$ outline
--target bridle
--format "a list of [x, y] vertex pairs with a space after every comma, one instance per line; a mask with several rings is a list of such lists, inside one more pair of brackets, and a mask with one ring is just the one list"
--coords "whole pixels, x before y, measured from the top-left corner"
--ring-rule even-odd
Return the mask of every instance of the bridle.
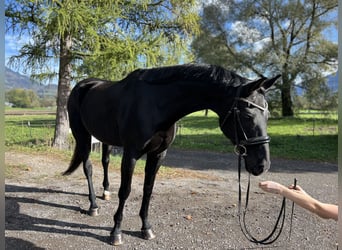
[[[264, 136], [260, 136], [252, 137], [248, 138], [243, 128], [240, 117], [240, 111], [238, 107], [238, 102], [244, 102], [265, 112], [269, 111], [268, 110], [268, 106], [266, 101], [265, 104], [265, 108], [245, 98], [238, 97], [235, 100], [231, 108], [223, 120], [220, 126], [222, 127], [232, 113], [234, 116], [233, 120], [234, 124], [235, 134], [235, 144], [234, 151], [238, 156], [238, 172], [239, 194], [239, 200], [238, 209], [239, 221], [240, 227], [245, 237], [250, 241], [254, 243], [266, 245], [274, 243], [279, 237], [282, 232], [284, 226], [286, 205], [286, 200], [284, 196], [281, 207], [278, 217], [271, 233], [266, 237], [260, 240], [256, 239], [250, 232], [247, 228], [245, 219], [248, 205], [249, 198], [250, 184], [250, 173], [248, 179], [248, 184], [246, 194], [245, 206], [242, 212], [242, 202], [241, 179], [241, 163], [242, 157], [247, 156], [247, 148], [248, 146], [265, 144], [270, 142], [270, 138], [268, 135]], [[289, 239], [291, 235], [292, 221], [293, 215], [294, 203], [292, 203], [292, 210], [291, 219], [290, 230]], [[240, 141], [238, 134], [238, 127], [242, 132], [244, 139]], [[277, 234], [276, 232], [281, 219], [281, 224]]]
[[[270, 137], [266, 135], [267, 136], [260, 136], [252, 137], [248, 138], [243, 128], [240, 117], [240, 111], [238, 107], [238, 102], [244, 102], [261, 110], [264, 112], [268, 112], [268, 105], [266, 101], [265, 103], [265, 107], [263, 107], [245, 98], [242, 98], [238, 97], [240, 98], [235, 98], [235, 100], [232, 106], [227, 113], [220, 125], [222, 129], [228, 118], [232, 114], [234, 115], [234, 119], [235, 137], [235, 144], [234, 151], [237, 155], [246, 156], [247, 154], [247, 150], [246, 146], [258, 145], [268, 143], [270, 142]], [[240, 140], [238, 136], [238, 126], [242, 132], [244, 139]]]

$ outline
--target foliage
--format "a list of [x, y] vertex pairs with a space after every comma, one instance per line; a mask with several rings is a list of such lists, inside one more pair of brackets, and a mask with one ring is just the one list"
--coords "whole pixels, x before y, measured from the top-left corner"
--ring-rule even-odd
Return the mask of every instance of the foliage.
[[169, 64], [184, 61], [191, 60], [191, 55], [187, 48], [189, 40], [198, 29], [198, 16], [194, 0], [180, 1], [171, 1], [167, 0], [157, 1], [140, 0], [136, 1], [81, 1], [65, 0], [61, 1], [9, 0], [6, 4], [6, 21], [7, 31], [24, 35], [30, 33], [31, 39], [28, 43], [21, 47], [19, 55], [12, 57], [12, 63], [24, 63], [27, 69], [33, 72], [33, 77], [44, 79], [48, 77], [56, 77], [58, 72], [51, 66], [51, 62], [60, 56], [61, 38], [65, 39], [68, 33], [72, 38], [69, 57], [72, 61], [74, 79], [90, 76], [102, 77], [109, 79], [119, 79], [137, 67]]
[[[68, 122], [66, 106], [72, 79], [83, 78], [87, 76], [111, 79], [118, 79], [139, 66], [149, 66], [187, 60], [187, 58], [181, 57], [180, 51], [186, 48], [188, 40], [197, 29], [197, 12], [193, 5], [196, 0], [176, 1], [163, 0], [159, 1], [138, 0], [134, 1], [103, 1], [91, 0], [85, 1], [63, 0], [42, 1], [32, 0], [8, 0], [5, 7], [6, 25], [8, 31], [12, 31], [12, 34], [29, 35], [30, 39], [21, 47], [19, 54], [11, 58], [12, 64], [23, 66], [33, 72], [32, 77], [43, 79], [56, 77], [58, 73], [58, 87], [56, 123], [53, 143], [56, 148], [67, 148]], [[57, 73], [55, 70], [56, 59], [60, 59]]]
[[46, 97], [40, 98], [39, 103], [40, 101], [40, 106], [43, 107], [55, 107], [56, 105], [56, 98], [47, 96]]
[[[328, 91], [326, 90], [326, 86], [322, 85], [321, 88], [316, 89], [313, 91], [317, 94], [311, 93], [306, 93], [302, 96], [295, 96], [294, 99], [294, 106], [298, 109], [312, 109], [316, 110], [329, 111], [336, 110], [338, 106], [338, 93], [336, 92]], [[318, 89], [322, 89], [321, 93]]]
[[251, 76], [267, 74], [275, 75], [280, 73], [283, 81], [277, 86], [280, 91], [282, 114], [286, 116], [293, 116], [293, 107], [292, 100], [294, 84], [300, 85], [307, 90], [323, 85], [322, 76], [325, 71], [336, 70], [337, 62], [337, 45], [327, 40], [324, 33], [327, 29], [337, 25], [337, 1], [333, 0], [315, 1], [317, 0], [303, 1], [251, 0], [241, 1], [227, 0], [218, 0], [205, 5], [202, 13], [201, 32], [192, 44], [197, 59], [203, 62], [223, 65]]
[[14, 105], [14, 107], [25, 108], [29, 108], [38, 107], [40, 106], [39, 102], [39, 98], [33, 90], [19, 89], [13, 89], [8, 91], [5, 95], [5, 97], [6, 101]]

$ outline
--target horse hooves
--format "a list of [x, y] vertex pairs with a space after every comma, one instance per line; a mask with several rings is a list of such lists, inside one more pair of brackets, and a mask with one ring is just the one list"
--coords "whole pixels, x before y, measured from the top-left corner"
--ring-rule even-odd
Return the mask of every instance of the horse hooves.
[[90, 210], [89, 208], [88, 215], [91, 216], [98, 216], [99, 215], [98, 208], [91, 208]]
[[110, 200], [110, 192], [106, 191], [105, 190], [102, 197], [104, 201], [105, 199], [106, 201]]
[[152, 230], [153, 229], [146, 229], [141, 231], [142, 235], [142, 238], [146, 240], [151, 240], [155, 238], [156, 237]]
[[111, 235], [110, 237], [110, 241], [111, 245], [118, 246], [123, 244], [122, 238], [122, 234], [118, 234], [116, 235]]

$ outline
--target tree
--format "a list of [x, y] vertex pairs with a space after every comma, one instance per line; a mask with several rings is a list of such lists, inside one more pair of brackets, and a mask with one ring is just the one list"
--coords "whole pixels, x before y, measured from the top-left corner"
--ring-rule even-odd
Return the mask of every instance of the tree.
[[7, 102], [11, 103], [16, 107], [24, 108], [28, 108], [39, 107], [39, 102], [38, 97], [34, 91], [33, 90], [19, 89], [14, 89], [7, 91], [5, 97]]
[[326, 39], [323, 32], [328, 28], [337, 24], [337, 0], [280, 1], [276, 0], [248, 0], [244, 1], [224, 0], [218, 0], [209, 5], [205, 5], [202, 13], [201, 34], [193, 41], [193, 50], [199, 61], [223, 65], [244, 73], [248, 75], [282, 74], [282, 82], [276, 86], [280, 89], [282, 116], [293, 116], [292, 98], [294, 85], [302, 82], [305, 88], [309, 86], [302, 79], [322, 78], [323, 73], [337, 66], [337, 44], [331, 42]]
[[[21, 47], [19, 55], [12, 57], [11, 62], [22, 64], [32, 71], [32, 77], [43, 79], [58, 77], [57, 111], [55, 133], [53, 145], [60, 148], [67, 148], [67, 138], [69, 129], [66, 105], [72, 80], [89, 76], [103, 77], [109, 79], [118, 79], [137, 67], [142, 66], [162, 65], [179, 60], [179, 51], [187, 45], [188, 39], [198, 28], [196, 10], [193, 6], [195, 0], [177, 1], [166, 0], [152, 1], [143, 0], [129, 1], [99, 1], [91, 0], [85, 1], [63, 0], [42, 1], [32, 0], [7, 0], [5, 10], [7, 30], [23, 35], [28, 34], [31, 38], [25, 45]], [[51, 66], [51, 61], [58, 61], [58, 75]]]
[[[307, 99], [308, 105], [307, 109], [329, 110], [336, 109], [338, 105], [337, 91], [335, 92], [330, 89], [325, 80], [326, 79], [315, 78], [313, 79], [309, 79], [305, 81], [307, 85], [311, 86], [309, 90], [304, 93], [303, 98]], [[320, 84], [323, 82], [325, 84]]]

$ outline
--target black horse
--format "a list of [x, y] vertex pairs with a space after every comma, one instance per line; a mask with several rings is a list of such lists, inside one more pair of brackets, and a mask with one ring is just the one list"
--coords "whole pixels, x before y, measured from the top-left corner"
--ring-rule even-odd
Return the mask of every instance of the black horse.
[[[190, 64], [148, 69], [138, 69], [131, 73], [124, 79], [115, 83], [105, 80], [91, 78], [81, 81], [73, 89], [68, 100], [68, 109], [70, 125], [76, 144], [73, 157], [69, 167], [65, 174], [71, 174], [83, 161], [83, 168], [88, 181], [89, 191], [90, 209], [97, 209], [92, 181], [92, 167], [89, 157], [91, 146], [91, 134], [106, 145], [102, 153], [106, 156], [107, 145], [123, 146], [123, 153], [121, 165], [121, 183], [119, 191], [119, 205], [114, 217], [114, 226], [111, 232], [111, 243], [115, 245], [122, 244], [121, 224], [125, 202], [130, 193], [133, 172], [136, 162], [142, 155], [146, 154], [145, 178], [144, 182], [142, 203], [139, 215], [142, 221], [142, 238], [147, 239], [155, 238], [148, 220], [148, 210], [156, 174], [176, 133], [176, 121], [188, 114], [199, 110], [210, 109], [217, 113], [221, 130], [244, 155], [246, 170], [254, 175], [259, 175], [270, 168], [269, 141], [266, 130], [268, 116], [267, 103], [265, 99], [265, 92], [277, 80], [279, 76], [269, 79], [263, 77], [257, 80], [249, 80], [219, 66]], [[104, 179], [105, 190], [107, 185]]]

